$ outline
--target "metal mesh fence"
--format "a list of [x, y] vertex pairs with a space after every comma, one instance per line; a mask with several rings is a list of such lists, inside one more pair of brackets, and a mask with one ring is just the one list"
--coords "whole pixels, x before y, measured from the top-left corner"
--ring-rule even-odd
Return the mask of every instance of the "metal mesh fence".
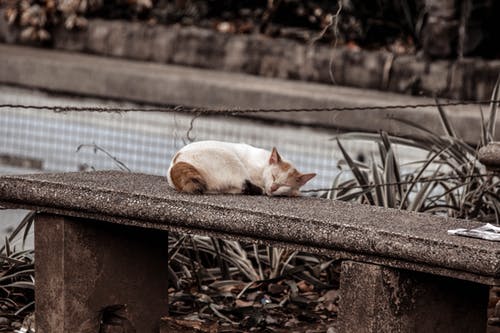
[[[308, 128], [273, 125], [232, 117], [203, 116], [192, 122], [194, 116], [178, 114], [140, 111], [117, 113], [95, 112], [77, 112], [55, 113], [51, 111], [35, 110], [5, 109], [0, 112], [0, 155], [38, 161], [42, 172], [65, 171], [115, 169], [119, 167], [113, 157], [120, 161], [133, 171], [161, 175], [165, 175], [171, 158], [176, 151], [191, 140], [197, 141], [210, 139], [234, 142], [243, 142], [266, 149], [276, 146], [283, 156], [294, 163], [301, 172], [315, 172], [319, 175], [309, 183], [305, 189], [328, 187], [338, 172], [337, 163], [341, 155], [336, 143], [332, 138], [335, 134]], [[64, 97], [54, 97], [12, 88], [2, 87], [0, 91], [0, 102], [17, 102], [21, 101], [43, 105], [78, 105], [82, 106], [113, 105], [104, 101], [76, 99]], [[376, 154], [377, 146], [370, 142], [348, 142], [344, 145], [354, 156]], [[3, 172], [22, 172], [26, 170], [7, 168], [4, 164]]]

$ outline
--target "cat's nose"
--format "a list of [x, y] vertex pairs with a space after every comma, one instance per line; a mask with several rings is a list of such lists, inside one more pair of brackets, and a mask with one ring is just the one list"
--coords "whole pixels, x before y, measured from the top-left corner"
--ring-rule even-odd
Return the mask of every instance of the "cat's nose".
[[271, 192], [275, 192], [277, 189], [278, 191], [279, 185], [275, 184], [272, 184], [271, 189], [270, 187]]

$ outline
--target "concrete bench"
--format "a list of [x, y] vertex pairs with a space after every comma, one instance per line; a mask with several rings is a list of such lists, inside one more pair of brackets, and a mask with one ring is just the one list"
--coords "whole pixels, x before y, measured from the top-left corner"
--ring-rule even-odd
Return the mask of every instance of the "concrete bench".
[[472, 222], [349, 203], [310, 198], [279, 198], [212, 195], [200, 196], [179, 194], [169, 188], [165, 178], [150, 175], [105, 171], [99, 172], [51, 174], [0, 177], [0, 206], [38, 210], [35, 226], [36, 268], [36, 310], [37, 332], [83, 332], [98, 324], [97, 312], [108, 305], [127, 304], [126, 317], [138, 332], [154, 332], [158, 330], [159, 318], [167, 313], [167, 231], [178, 231], [276, 245], [325, 255], [342, 261], [339, 324], [340, 332], [482, 332], [486, 331], [488, 293], [489, 287], [500, 283], [500, 243], [447, 235], [447, 229], [476, 226]]

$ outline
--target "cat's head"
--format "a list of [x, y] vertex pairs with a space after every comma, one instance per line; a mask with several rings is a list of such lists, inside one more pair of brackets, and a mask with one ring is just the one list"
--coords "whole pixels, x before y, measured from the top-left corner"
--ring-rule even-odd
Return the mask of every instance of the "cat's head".
[[273, 147], [268, 163], [265, 168], [263, 174], [265, 190], [266, 195], [271, 196], [300, 196], [300, 187], [307, 183], [311, 179], [317, 175], [314, 173], [302, 174], [290, 163], [282, 159], [277, 150]]

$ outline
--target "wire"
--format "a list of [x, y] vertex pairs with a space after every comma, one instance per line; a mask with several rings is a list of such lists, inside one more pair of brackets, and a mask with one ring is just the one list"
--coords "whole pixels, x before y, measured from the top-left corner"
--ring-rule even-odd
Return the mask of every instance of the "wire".
[[444, 181], [461, 179], [478, 178], [491, 177], [500, 175], [500, 173], [496, 172], [482, 174], [479, 173], [461, 176], [451, 176], [432, 178], [422, 178], [417, 180], [400, 182], [384, 183], [378, 184], [358, 185], [339, 187], [327, 188], [304, 190], [300, 191], [303, 193], [324, 192], [338, 191], [341, 190], [348, 190], [357, 188], [362, 189], [369, 189], [378, 187], [403, 185], [417, 183], [426, 183]]
[[299, 108], [277, 108], [273, 109], [257, 108], [254, 109], [226, 108], [215, 109], [190, 107], [181, 105], [169, 107], [159, 107], [143, 108], [139, 107], [129, 108], [85, 106], [87, 107], [73, 106], [58, 106], [36, 105], [14, 104], [0, 104], [0, 109], [5, 108], [29, 109], [44, 110], [50, 110], [56, 112], [88, 111], [93, 112], [129, 112], [133, 111], [154, 112], [171, 112], [192, 113], [202, 115], [207, 115], [228, 114], [233, 115], [247, 113], [266, 113], [289, 112], [315, 112], [334, 111], [338, 112], [351, 111], [391, 110], [398, 109], [406, 109], [429, 108], [439, 106], [444, 107], [449, 106], [472, 105], [477, 105], [495, 103], [500, 103], [500, 100], [484, 100], [480, 101], [454, 101], [439, 103], [403, 104], [396, 105], [374, 106], [346, 107]]
[[[62, 106], [31, 105], [19, 104], [0, 104], [0, 109], [5, 108], [48, 110], [58, 112], [88, 111], [93, 112], [130, 112], [134, 111], [153, 112], [193, 113], [196, 117], [192, 119], [188, 133], [188, 138], [193, 126], [194, 120], [203, 115], [209, 115], [255, 113], [292, 112], [310, 112], [333, 111], [339, 112], [348, 111], [392, 110], [395, 109], [406, 109], [427, 108], [439, 106], [482, 105], [480, 104], [500, 103], [500, 100], [484, 100], [480, 101], [453, 101], [441, 103], [406, 104], [379, 106], [345, 107], [305, 108], [299, 108], [255, 109], [247, 109], [229, 108], [213, 109], [189, 107], [180, 105], [171, 107], [141, 108], [94, 107]], [[444, 181], [458, 179], [462, 179], [497, 176], [500, 173], [488, 173], [486, 174], [473, 174], [465, 176], [450, 176], [438, 178], [426, 179], [427, 178], [411, 181], [376, 184], [360, 185], [345, 187], [326, 188], [305, 190], [300, 191], [304, 193], [319, 192], [355, 189], [353, 188], [367, 189], [385, 186], [391, 186], [418, 183], [425, 183], [437, 181]]]

